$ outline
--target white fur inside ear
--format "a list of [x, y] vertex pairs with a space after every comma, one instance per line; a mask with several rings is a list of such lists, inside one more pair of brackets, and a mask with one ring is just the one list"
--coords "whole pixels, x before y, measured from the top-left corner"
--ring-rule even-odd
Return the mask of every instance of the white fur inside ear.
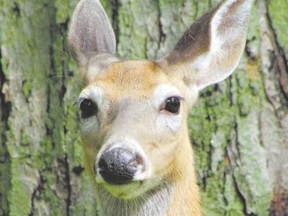
[[[235, 66], [228, 71], [224, 71], [221, 67], [218, 67], [217, 62], [213, 69], [211, 69], [213, 64], [213, 59], [219, 58], [218, 59], [220, 65], [221, 63], [221, 58], [223, 58], [221, 55], [221, 50], [219, 50], [219, 54], [217, 53], [213, 55], [212, 53], [205, 54], [201, 56], [200, 56], [192, 63], [192, 67], [193, 67], [195, 72], [197, 75], [197, 87], [198, 91], [199, 91], [212, 84], [220, 82], [227, 78], [230, 74], [231, 75], [235, 68], [237, 66], [240, 59], [235, 63]], [[218, 55], [217, 57], [214, 55]], [[209, 73], [213, 73], [212, 75]]]
[[220, 8], [216, 13], [213, 18], [211, 24], [211, 44], [210, 51], [213, 53], [217, 52], [221, 47], [222, 42], [223, 43], [220, 39], [218, 35], [218, 29], [222, 22], [225, 15], [227, 14], [229, 7], [237, 1], [235, 0], [230, 0], [232, 1], [228, 1], [220, 7]]
[[160, 108], [163, 103], [165, 103], [166, 99], [173, 96], [182, 97], [180, 94], [179, 90], [175, 87], [171, 85], [165, 84], [164, 84], [157, 87], [154, 92], [154, 106], [157, 111], [160, 114], [157, 116], [156, 123], [156, 130], [160, 132], [166, 133], [166, 132], [174, 134], [175, 133], [180, 130], [181, 122], [181, 112], [178, 114], [174, 114], [167, 112], [162, 112], [161, 113]]
[[[223, 45], [228, 40], [232, 38], [238, 37], [239, 34], [243, 34], [243, 30], [245, 33], [247, 22], [248, 17], [252, 4], [252, 0], [228, 0], [219, 8], [213, 17], [211, 24], [211, 45], [210, 49], [211, 53], [215, 53], [219, 54], [219, 51]], [[232, 10], [231, 7], [236, 7], [232, 4], [239, 4], [236, 9], [232, 12], [228, 10]]]
[[194, 70], [196, 74], [196, 81], [199, 91], [207, 86], [224, 80], [234, 71], [238, 64], [245, 45], [245, 41], [248, 22], [248, 18], [252, 3], [252, 0], [226, 0], [216, 11], [211, 21], [211, 38], [210, 47], [208, 52], [201, 55], [195, 59], [191, 66]]

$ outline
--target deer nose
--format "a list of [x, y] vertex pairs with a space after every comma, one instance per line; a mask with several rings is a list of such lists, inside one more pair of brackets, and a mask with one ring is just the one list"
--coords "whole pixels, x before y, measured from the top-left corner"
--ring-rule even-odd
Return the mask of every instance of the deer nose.
[[132, 152], [130, 149], [121, 147], [117, 147], [115, 148], [106, 150], [101, 156], [98, 164], [99, 170], [99, 172], [103, 178], [107, 183], [114, 184], [126, 184], [132, 181], [133, 178], [135, 174], [141, 165], [141, 160], [139, 160], [139, 158], [136, 153]]

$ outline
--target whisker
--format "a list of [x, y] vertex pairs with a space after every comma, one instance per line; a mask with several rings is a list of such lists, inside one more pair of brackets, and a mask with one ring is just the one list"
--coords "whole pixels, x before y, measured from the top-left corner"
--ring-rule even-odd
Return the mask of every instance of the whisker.
[[59, 79], [63, 78], [67, 79], [66, 78], [74, 79], [79, 82], [83, 84], [83, 86], [87, 85], [88, 83], [85, 81], [76, 77], [72, 76], [68, 76], [62, 75], [64, 76], [57, 75], [59, 76], [56, 75], [48, 78], [46, 79], [49, 81], [55, 79]]
[[71, 58], [73, 57], [69, 54], [70, 53], [63, 50], [60, 48], [59, 48], [54, 44], [49, 43], [50, 48], [51, 47], [56, 51], [66, 56], [67, 57]]

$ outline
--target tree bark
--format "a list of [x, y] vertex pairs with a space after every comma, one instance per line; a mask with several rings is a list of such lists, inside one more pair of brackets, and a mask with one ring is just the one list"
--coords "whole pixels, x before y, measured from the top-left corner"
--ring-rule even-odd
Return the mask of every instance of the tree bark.
[[[79, 79], [77, 68], [68, 51], [66, 38], [69, 21], [77, 0], [1, 0], [0, 5], [0, 60], [0, 138], [0, 215], [96, 215], [96, 203], [92, 186], [84, 170], [79, 128], [80, 123], [77, 108], [73, 105], [83, 84]], [[226, 81], [208, 88], [202, 92], [189, 117], [190, 136], [196, 156], [195, 164], [199, 183], [201, 190], [204, 215], [288, 215], [288, 75], [287, 0], [268, 1], [257, 0], [253, 7], [245, 52], [236, 71]], [[172, 49], [185, 30], [192, 22], [219, 1], [171, 0], [107, 0], [102, 2], [113, 24], [118, 44], [117, 50], [120, 57], [138, 59], [146, 58], [151, 59], [160, 58]]]

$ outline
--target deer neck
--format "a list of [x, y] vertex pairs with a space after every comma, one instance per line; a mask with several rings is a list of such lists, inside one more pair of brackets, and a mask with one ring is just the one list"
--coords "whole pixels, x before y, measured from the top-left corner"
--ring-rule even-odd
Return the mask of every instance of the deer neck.
[[173, 196], [175, 193], [175, 188], [170, 186], [166, 185], [158, 189], [150, 192], [146, 194], [142, 197], [139, 197], [135, 199], [127, 200], [121, 199], [111, 196], [102, 186], [98, 186], [98, 194], [100, 202], [100, 215], [103, 216], [153, 216], [164, 216], [168, 210]]
[[197, 184], [194, 166], [193, 152], [188, 136], [184, 136], [188, 138], [185, 141], [185, 147], [181, 149], [179, 153], [182, 157], [177, 157], [177, 168], [180, 173], [178, 173], [178, 178], [174, 184], [175, 188], [175, 192], [172, 198], [167, 215], [170, 216], [178, 215], [181, 216], [198, 216], [202, 215], [201, 210], [200, 201], [199, 188]]

